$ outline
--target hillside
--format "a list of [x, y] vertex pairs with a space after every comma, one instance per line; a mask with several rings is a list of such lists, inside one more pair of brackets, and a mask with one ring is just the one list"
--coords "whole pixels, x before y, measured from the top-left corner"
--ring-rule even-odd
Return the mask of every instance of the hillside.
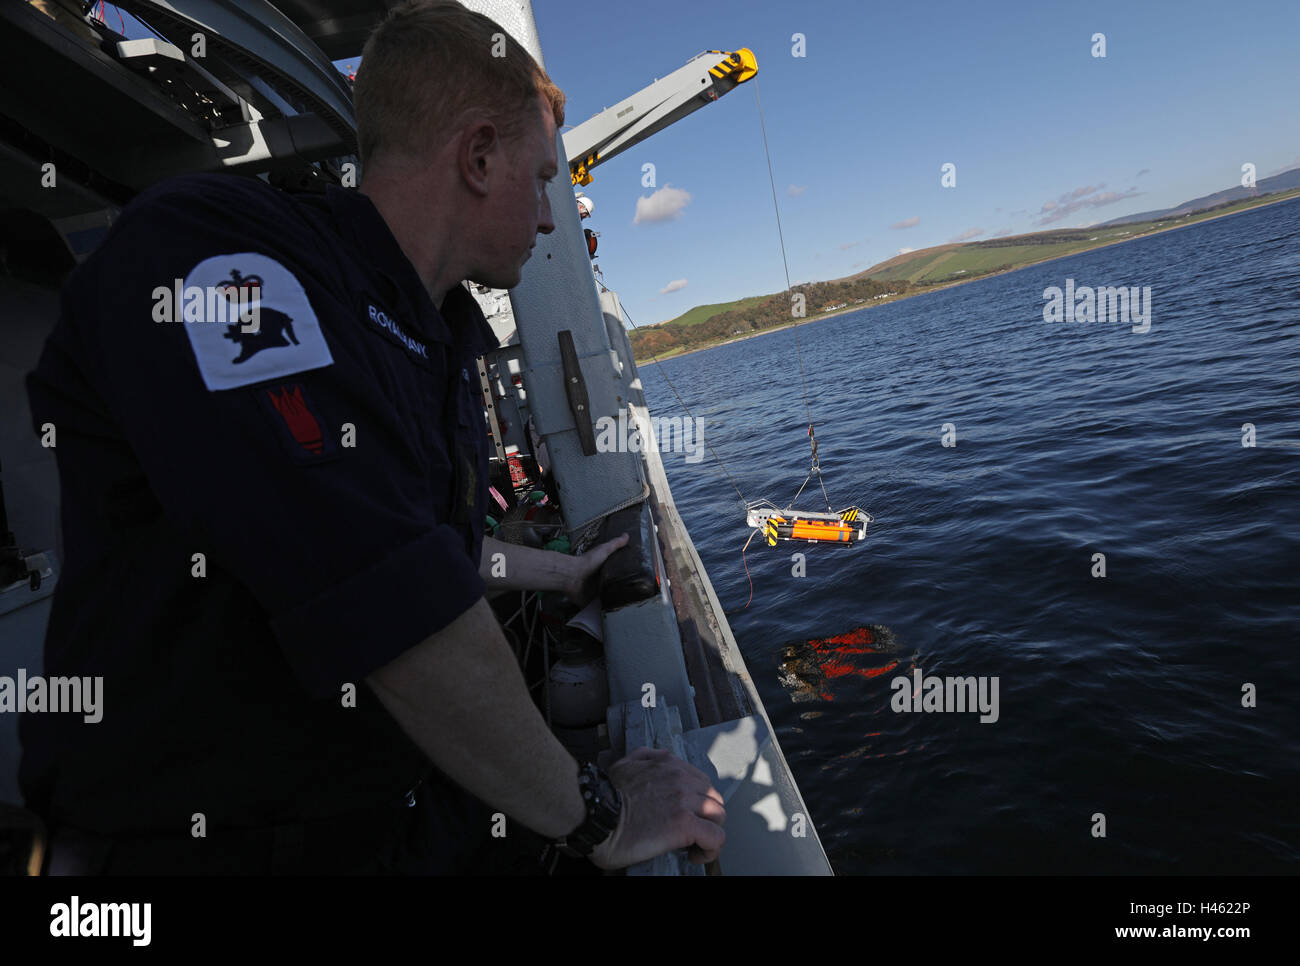
[[1300, 187], [1263, 196], [1229, 200], [1197, 211], [1164, 216], [1155, 220], [1113, 223], [1078, 229], [1059, 229], [962, 244], [946, 244], [910, 252], [879, 263], [846, 279], [900, 280], [922, 285], [956, 282], [1076, 253], [1263, 204], [1267, 204], [1300, 194]]
[[[1058, 229], [967, 243], [950, 243], [901, 254], [848, 277], [794, 286], [805, 298], [805, 320], [892, 300], [1108, 245], [1299, 196], [1299, 186], [1261, 196], [1228, 200], [1203, 209], [1146, 221], [1102, 225], [1078, 229]], [[792, 293], [779, 292], [697, 307], [668, 322], [639, 327], [629, 335], [637, 358], [670, 356], [793, 324]], [[1300, 170], [1283, 173], [1300, 181]]]
[[1293, 189], [1300, 187], [1300, 167], [1257, 181], [1254, 191], [1239, 185], [1185, 202], [1173, 208], [1149, 211], [1126, 216], [1103, 223], [1102, 227], [1170, 217], [1208, 209], [1225, 203]]

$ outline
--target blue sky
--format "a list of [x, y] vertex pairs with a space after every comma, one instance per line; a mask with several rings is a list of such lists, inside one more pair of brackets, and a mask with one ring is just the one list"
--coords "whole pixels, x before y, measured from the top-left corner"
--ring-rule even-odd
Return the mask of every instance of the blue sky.
[[[907, 249], [1056, 227], [1080, 227], [1131, 213], [1169, 206], [1240, 183], [1242, 164], [1253, 163], [1260, 178], [1300, 165], [1300, 0], [1266, 0], [1234, 5], [1215, 0], [1074, 0], [1015, 0], [873, 4], [858, 0], [665, 0], [575, 5], [567, 0], [533, 0], [547, 71], [568, 96], [567, 121], [574, 126], [711, 49], [754, 50], [792, 281], [824, 280], [854, 273]], [[595, 170], [586, 192], [597, 204], [589, 226], [600, 233], [599, 266], [637, 324], [665, 321], [697, 305], [783, 290], [785, 283], [753, 80]], [[644, 162], [656, 165], [657, 189], [690, 195], [666, 221], [636, 220], [638, 200], [653, 195], [641, 182]], [[941, 165], [956, 165], [956, 188], [941, 187]], [[1106, 58], [1093, 58], [1093, 34], [1105, 34]], [[792, 57], [794, 33], [805, 35], [806, 57]]]
[[[753, 49], [793, 282], [841, 277], [911, 248], [944, 243], [980, 228], [978, 237], [1088, 224], [1176, 203], [1239, 183], [1242, 163], [1254, 163], [1260, 178], [1300, 164], [1300, 7], [1294, 0], [1233, 5], [1216, 2], [1035, 2], [888, 4], [819, 0], [798, 3], [661, 0], [653, 4], [589, 4], [534, 0], [546, 68], [568, 97], [567, 122], [576, 124], [667, 74], [706, 49]], [[661, 322], [697, 305], [784, 289], [785, 281], [752, 81], [598, 169], [586, 190], [598, 206], [588, 225], [601, 233], [598, 263], [637, 324]], [[643, 163], [655, 163], [659, 188], [670, 185], [691, 195], [674, 220], [634, 223]], [[940, 187], [940, 166], [956, 164], [957, 187]], [[793, 58], [791, 35], [805, 34], [807, 57]], [[1095, 32], [1106, 34], [1106, 58], [1090, 55]], [[685, 287], [662, 295], [669, 283], [685, 279]]]

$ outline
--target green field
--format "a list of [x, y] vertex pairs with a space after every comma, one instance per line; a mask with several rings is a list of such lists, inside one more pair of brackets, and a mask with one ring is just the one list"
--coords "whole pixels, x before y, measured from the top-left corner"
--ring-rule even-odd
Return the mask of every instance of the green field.
[[[1300, 196], [1300, 189], [1293, 189], [1189, 214], [1145, 222], [1015, 236], [996, 242], [987, 241], [938, 246], [896, 257], [850, 277], [889, 280], [900, 279], [915, 283], [928, 284], [959, 281], [966, 277], [975, 277], [1004, 267], [1012, 269], [1165, 230]], [[1062, 241], [1042, 241], [1058, 234], [1076, 236]]]
[[688, 326], [703, 323], [714, 316], [733, 309], [747, 309], [761, 303], [773, 295], [767, 295], [747, 297], [733, 302], [696, 306], [685, 313], [663, 324], [667, 326]]

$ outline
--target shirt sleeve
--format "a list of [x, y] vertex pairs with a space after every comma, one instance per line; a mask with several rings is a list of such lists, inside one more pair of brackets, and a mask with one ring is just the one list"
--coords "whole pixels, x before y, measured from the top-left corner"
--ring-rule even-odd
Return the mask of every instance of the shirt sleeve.
[[484, 586], [461, 531], [438, 517], [435, 489], [455, 466], [436, 401], [447, 372], [419, 372], [432, 388], [425, 397], [415, 376], [392, 368], [408, 362], [359, 323], [355, 298], [332, 268], [340, 259], [286, 198], [282, 209], [244, 189], [208, 185], [163, 192], [127, 212], [70, 288], [64, 311], [93, 383], [184, 545], [170, 565], [193, 568], [192, 554], [204, 553], [209, 574], [219, 567], [246, 586], [266, 612], [285, 659], [302, 685], [315, 696], [335, 694], [455, 620], [484, 595]]

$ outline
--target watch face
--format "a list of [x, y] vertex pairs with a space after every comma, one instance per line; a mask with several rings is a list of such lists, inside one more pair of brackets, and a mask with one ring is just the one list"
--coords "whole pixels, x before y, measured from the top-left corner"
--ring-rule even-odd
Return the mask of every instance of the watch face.
[[601, 795], [601, 804], [609, 819], [611, 831], [616, 827], [621, 809], [621, 796], [610, 780], [604, 778], [602, 782]]

